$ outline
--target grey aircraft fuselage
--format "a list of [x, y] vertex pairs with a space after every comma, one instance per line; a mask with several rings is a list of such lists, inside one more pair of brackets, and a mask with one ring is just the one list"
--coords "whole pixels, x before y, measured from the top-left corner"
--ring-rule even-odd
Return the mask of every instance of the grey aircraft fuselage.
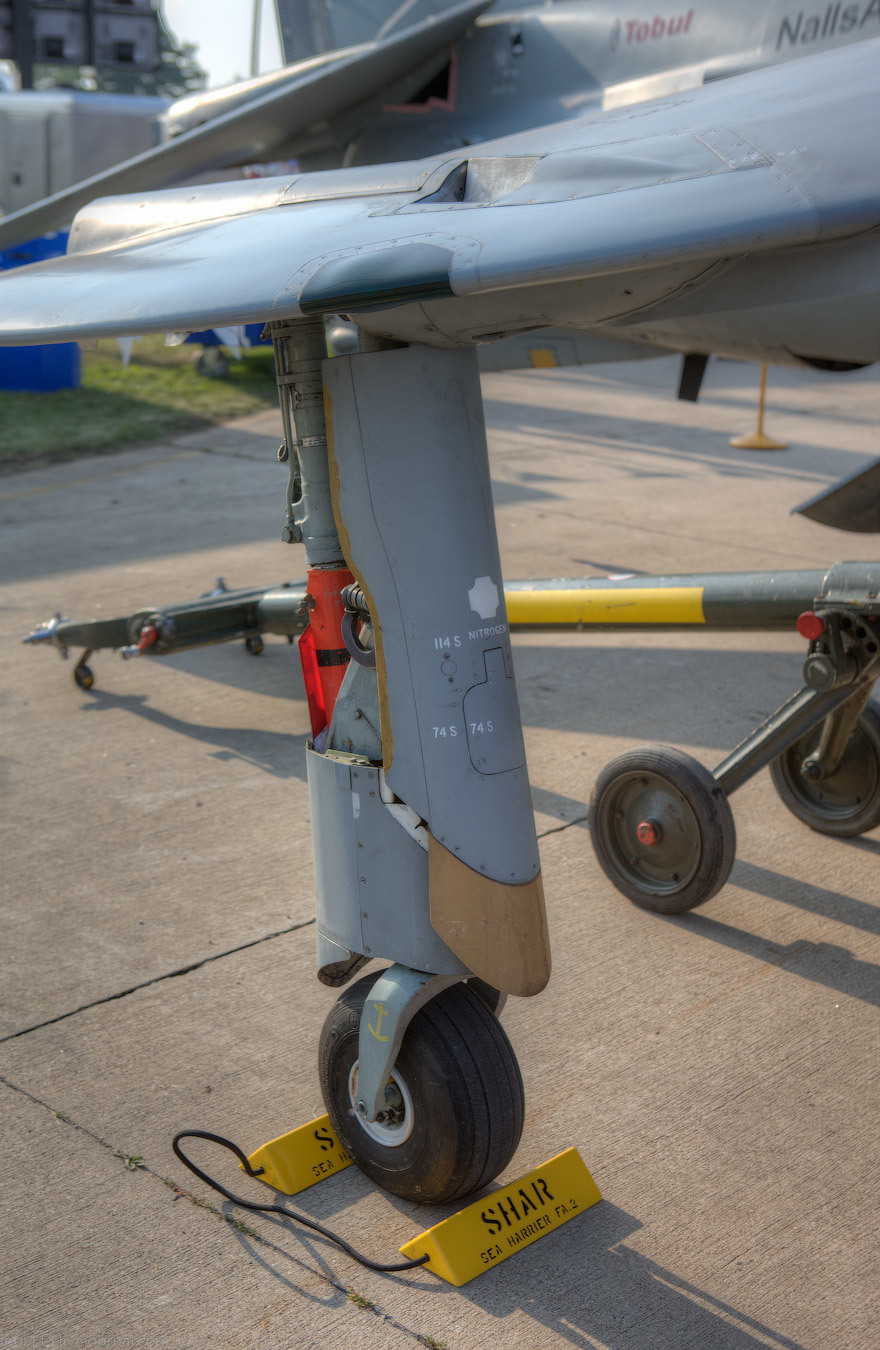
[[416, 93], [375, 99], [312, 131], [312, 142], [298, 147], [302, 168], [381, 163], [462, 147], [581, 115], [591, 108], [613, 109], [689, 89], [708, 82], [880, 35], [880, 0], [805, 4], [797, 0], [739, 0], [735, 6], [720, 0], [548, 0], [528, 0], [519, 6], [498, 0], [455, 41], [434, 75]]

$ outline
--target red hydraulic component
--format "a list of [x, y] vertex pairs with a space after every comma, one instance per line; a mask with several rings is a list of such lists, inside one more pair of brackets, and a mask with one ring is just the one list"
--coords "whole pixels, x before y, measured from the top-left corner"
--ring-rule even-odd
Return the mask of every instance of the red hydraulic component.
[[299, 645], [314, 737], [331, 721], [336, 698], [350, 658], [343, 641], [341, 627], [344, 608], [340, 592], [355, 579], [347, 568], [329, 569], [316, 568], [309, 571], [307, 589], [311, 602], [308, 628], [299, 641]]
[[806, 611], [799, 616], [796, 622], [797, 629], [801, 636], [810, 641], [815, 641], [825, 632], [826, 626], [824, 620], [818, 615], [811, 611]]
[[299, 638], [298, 647], [302, 666], [304, 683], [307, 695], [313, 738], [317, 737], [327, 724], [328, 720], [315, 649], [314, 633], [310, 625]]
[[159, 637], [159, 632], [155, 626], [148, 624], [141, 631], [137, 647], [138, 652], [142, 653], [157, 642]]
[[640, 843], [647, 846], [654, 846], [660, 842], [661, 834], [660, 828], [656, 822], [650, 819], [646, 819], [639, 823], [636, 830], [637, 837]]

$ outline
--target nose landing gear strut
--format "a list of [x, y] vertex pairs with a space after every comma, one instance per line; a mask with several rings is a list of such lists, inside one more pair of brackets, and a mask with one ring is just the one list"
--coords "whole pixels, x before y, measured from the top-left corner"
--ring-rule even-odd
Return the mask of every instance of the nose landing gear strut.
[[[535, 995], [549, 979], [549, 949], [537, 846], [494, 523], [477, 362], [473, 353], [413, 347], [365, 352], [323, 363], [325, 423], [314, 400], [315, 365], [324, 348], [322, 326], [305, 321], [273, 327], [292, 478], [286, 537], [303, 539], [310, 568], [311, 624], [319, 607], [314, 571], [332, 571], [345, 673], [330, 689], [317, 643], [310, 695], [315, 737], [306, 753], [315, 857], [319, 980], [333, 987], [345, 985], [370, 958], [392, 960], [391, 968], [351, 985], [330, 1011], [319, 1043], [320, 1080], [331, 1122], [352, 1158], [383, 1187], [414, 1201], [458, 1199], [491, 1180], [510, 1161], [522, 1129], [524, 1093], [514, 1053], [495, 1013], [504, 994]], [[361, 593], [337, 581], [348, 567]]]

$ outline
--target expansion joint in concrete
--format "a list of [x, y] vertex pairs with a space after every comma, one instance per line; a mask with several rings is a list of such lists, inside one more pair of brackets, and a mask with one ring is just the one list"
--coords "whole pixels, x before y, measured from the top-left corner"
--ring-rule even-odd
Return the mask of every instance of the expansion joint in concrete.
[[189, 974], [211, 963], [264, 943], [314, 925], [315, 919], [311, 918], [221, 952], [212, 954], [198, 961], [155, 977], [63, 1013], [0, 1038], [2, 1044], [72, 1017], [96, 1007], [124, 998], [138, 991], [168, 980]]
[[[352, 1292], [351, 1288], [297, 1257], [243, 1222], [240, 1211], [229, 1201], [225, 1202], [222, 1209], [185, 1188], [150, 1167], [142, 1157], [129, 1154], [19, 1085], [0, 1074], [0, 1083], [9, 1090], [51, 1114], [60, 1123], [83, 1135], [128, 1166], [130, 1160], [134, 1165], [134, 1169], [157, 1181], [171, 1192], [174, 1200], [185, 1199], [231, 1229], [325, 1283], [350, 1299]], [[402, 1324], [368, 1301], [358, 1305], [393, 1329], [400, 1332], [420, 1344], [429, 1343], [423, 1335]], [[296, 1217], [291, 1213], [291, 1221]]]
[[576, 825], [582, 824], [588, 820], [588, 813], [584, 813], [568, 821], [561, 823], [557, 826], [551, 827], [543, 831], [538, 832], [537, 837], [539, 840], [551, 835], [561, 833]]

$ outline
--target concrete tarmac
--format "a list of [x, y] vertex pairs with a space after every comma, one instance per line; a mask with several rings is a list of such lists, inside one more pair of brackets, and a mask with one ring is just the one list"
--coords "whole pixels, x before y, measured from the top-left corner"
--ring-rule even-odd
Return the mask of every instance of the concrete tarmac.
[[[514, 653], [543, 862], [554, 963], [549, 989], [535, 1000], [510, 1000], [502, 1017], [522, 1066], [528, 1108], [522, 1144], [503, 1178], [510, 1180], [574, 1144], [605, 1196], [599, 1205], [458, 1291], [423, 1271], [391, 1277], [370, 1272], [286, 1219], [235, 1212], [176, 1162], [169, 1139], [181, 1127], [218, 1131], [249, 1149], [323, 1112], [315, 1063], [318, 1032], [335, 995], [314, 980], [312, 868], [303, 756], [309, 723], [294, 650], [277, 638], [255, 660], [238, 643], [153, 662], [94, 657], [95, 689], [81, 693], [54, 652], [22, 646], [19, 638], [54, 611], [85, 619], [194, 598], [222, 575], [232, 587], [304, 577], [302, 549], [281, 544], [285, 471], [275, 462], [281, 419], [268, 413], [162, 445], [0, 477], [0, 701], [3, 709], [0, 1090], [4, 1104], [0, 1346], [23, 1350], [407, 1347], [627, 1350], [867, 1350], [880, 1346], [877, 1254], [880, 830], [846, 842], [811, 833], [784, 808], [765, 770], [732, 797], [739, 847], [730, 883], [699, 911], [667, 920], [635, 908], [614, 889], [595, 862], [584, 822], [590, 787], [603, 764], [627, 747], [655, 740], [679, 746], [711, 766], [798, 686], [805, 643], [795, 634], [540, 634], [515, 637]], [[839, 534], [789, 511], [877, 454], [880, 389], [873, 370], [844, 376], [771, 369], [766, 430], [791, 444], [785, 452], [734, 451], [727, 439], [754, 426], [758, 368], [711, 361], [699, 404], [676, 403], [674, 359], [593, 368], [486, 376], [484, 390], [503, 561], [507, 578], [810, 567], [878, 557], [880, 537]], [[380, 1262], [452, 1209], [423, 1210], [382, 1193], [352, 1167], [289, 1201]], [[267, 1192], [208, 1146], [197, 1157], [230, 1185], [264, 1201]]]

